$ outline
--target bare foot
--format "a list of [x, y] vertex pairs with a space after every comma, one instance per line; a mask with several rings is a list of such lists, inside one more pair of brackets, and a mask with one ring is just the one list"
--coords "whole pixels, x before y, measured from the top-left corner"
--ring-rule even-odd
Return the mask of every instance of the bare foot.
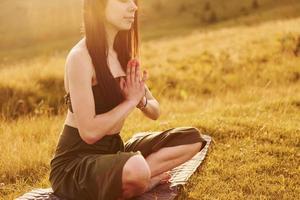
[[146, 188], [146, 192], [151, 190], [155, 187], [160, 184], [163, 184], [169, 182], [169, 181], [171, 177], [170, 173], [168, 172], [170, 171], [168, 171], [151, 178], [151, 179], [147, 189]]

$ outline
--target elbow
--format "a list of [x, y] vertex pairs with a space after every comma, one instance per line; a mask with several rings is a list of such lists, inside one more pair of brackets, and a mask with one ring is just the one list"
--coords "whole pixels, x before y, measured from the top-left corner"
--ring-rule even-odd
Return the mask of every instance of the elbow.
[[80, 129], [79, 132], [79, 134], [81, 138], [85, 143], [90, 144], [90, 145], [95, 143], [98, 140], [93, 133], [94, 132], [89, 131], [86, 129]]
[[153, 116], [151, 119], [155, 121], [158, 120], [159, 116], [160, 115], [156, 116]]
[[90, 145], [91, 145], [97, 142], [98, 140], [94, 137], [92, 135], [84, 134], [82, 135], [81, 136], [82, 140], [86, 143]]
[[155, 114], [151, 116], [151, 119], [154, 120], [158, 120], [158, 119], [160, 116], [160, 110], [158, 106], [157, 112], [153, 113]]
[[86, 143], [90, 145], [94, 144], [95, 143], [103, 137], [101, 137], [99, 136], [104, 134], [99, 134], [99, 131], [95, 131], [91, 126], [86, 126], [80, 125], [78, 129], [79, 129], [79, 134], [82, 140]]
[[159, 116], [160, 118], [160, 113], [156, 114], [152, 119], [154, 120], [158, 120]]

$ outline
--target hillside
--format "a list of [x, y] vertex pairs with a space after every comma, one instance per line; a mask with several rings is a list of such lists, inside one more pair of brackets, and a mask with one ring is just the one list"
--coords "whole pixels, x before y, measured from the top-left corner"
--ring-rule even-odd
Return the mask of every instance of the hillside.
[[[12, 0], [2, 0], [0, 3], [0, 21], [1, 25], [0, 30], [1, 41], [0, 46], [0, 61], [4, 62], [8, 60], [13, 60], [10, 55], [13, 54], [18, 58], [27, 57], [19, 52], [20, 48], [27, 51], [29, 56], [34, 55], [38, 52], [51, 52], [64, 49], [70, 47], [80, 36], [82, 20], [82, 0], [54, 0], [45, 2], [37, 0], [28, 0], [24, 1]], [[217, 0], [180, 0], [176, 1], [168, 0], [153, 0], [149, 1], [140, 1], [139, 6], [141, 25], [141, 29], [144, 30], [142, 36], [144, 40], [153, 36], [152, 31], [147, 31], [159, 28], [163, 31], [167, 31], [174, 28], [176, 24], [172, 24], [174, 17], [178, 26], [187, 24], [193, 27], [201, 27], [227, 20], [234, 19], [238, 17], [252, 15], [256, 13], [260, 15], [270, 10], [272, 11], [277, 8], [291, 6], [287, 11], [279, 15], [261, 16], [254, 22], [274, 19], [278, 16], [281, 18], [286, 18], [299, 16], [299, 6], [293, 7], [294, 5], [299, 4], [299, 0], [246, 0], [242, 1], [234, 0], [227, 1]]]
[[[147, 84], [160, 103], [162, 114], [158, 121], [152, 121], [146, 118], [136, 109], [127, 120], [121, 134], [125, 142], [136, 132], [161, 130], [179, 126], [194, 126], [213, 137], [214, 141], [206, 160], [181, 193], [179, 200], [194, 199], [296, 199], [300, 191], [299, 150], [300, 126], [300, 28], [299, 3], [283, 5], [270, 5], [268, 0], [255, 12], [207, 24], [186, 23], [183, 19], [167, 20], [148, 25], [141, 30], [147, 35], [143, 37], [141, 53], [142, 67], [149, 71], [149, 79]], [[71, 45], [66, 43], [61, 39], [54, 44], [61, 46], [62, 50], [52, 52], [53, 45], [37, 48], [31, 48], [25, 53], [23, 48], [13, 52], [12, 56], [25, 56], [29, 51], [41, 53], [21, 60], [17, 60], [2, 63], [0, 71], [0, 105], [1, 109], [0, 130], [0, 199], [12, 199], [33, 188], [48, 187], [49, 163], [54, 152], [55, 146], [63, 124], [67, 108], [63, 103], [63, 68], [68, 50], [62, 47]], [[42, 49], [52, 53], [43, 53]]]

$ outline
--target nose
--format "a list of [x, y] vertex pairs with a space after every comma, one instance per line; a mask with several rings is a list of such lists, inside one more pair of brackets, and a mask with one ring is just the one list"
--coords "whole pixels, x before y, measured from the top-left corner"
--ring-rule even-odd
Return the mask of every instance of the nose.
[[129, 8], [130, 13], [131, 12], [135, 12], [138, 8], [135, 2], [133, 1], [132, 0]]

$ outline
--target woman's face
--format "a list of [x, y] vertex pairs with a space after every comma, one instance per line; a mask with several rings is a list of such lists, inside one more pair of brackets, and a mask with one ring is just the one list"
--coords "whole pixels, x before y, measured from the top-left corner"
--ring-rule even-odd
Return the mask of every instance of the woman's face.
[[134, 21], [134, 16], [137, 9], [137, 7], [133, 0], [107, 0], [107, 4], [105, 10], [105, 15], [107, 23], [108, 23], [113, 26], [119, 30], [129, 30]]

